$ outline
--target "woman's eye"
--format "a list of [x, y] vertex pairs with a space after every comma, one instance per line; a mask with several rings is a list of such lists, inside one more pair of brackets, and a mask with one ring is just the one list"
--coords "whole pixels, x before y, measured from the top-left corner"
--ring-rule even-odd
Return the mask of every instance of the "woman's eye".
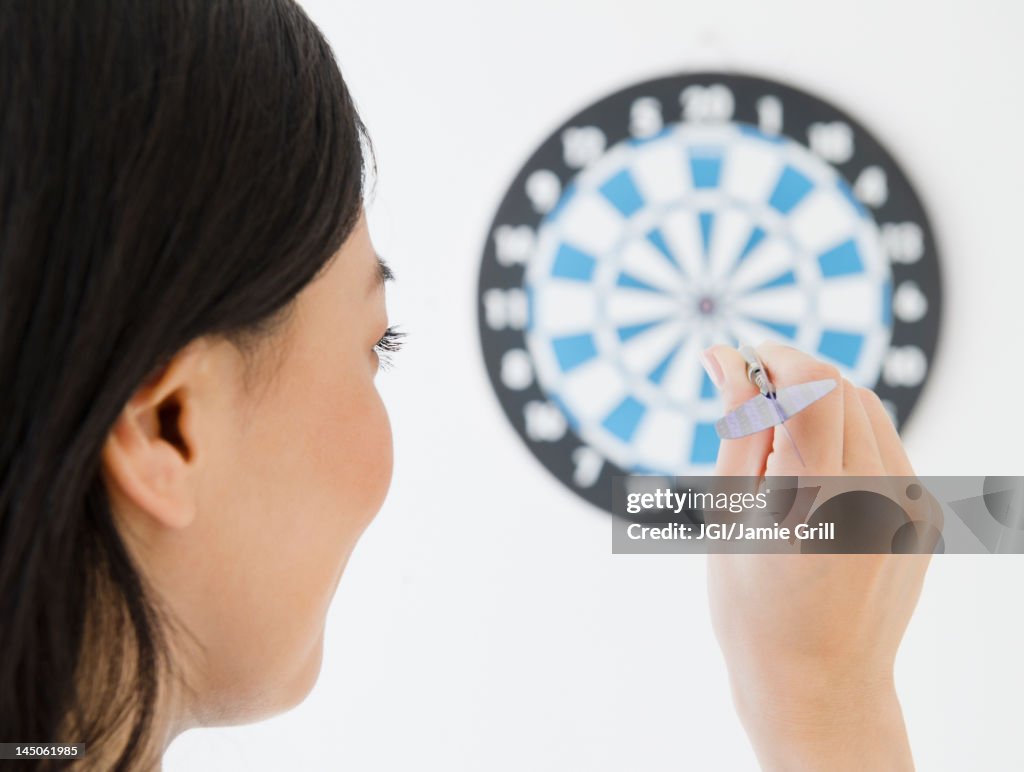
[[378, 360], [382, 369], [387, 369], [392, 363], [392, 354], [400, 350], [402, 346], [405, 333], [399, 331], [390, 325], [375, 345], [374, 349], [378, 356]]

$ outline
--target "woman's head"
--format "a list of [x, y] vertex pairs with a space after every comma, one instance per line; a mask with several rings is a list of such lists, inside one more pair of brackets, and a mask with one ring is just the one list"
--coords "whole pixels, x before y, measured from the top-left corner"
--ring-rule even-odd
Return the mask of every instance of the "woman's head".
[[[387, 327], [379, 264], [362, 217], [363, 127], [324, 37], [291, 0], [157, 0], [145, 3], [18, 0], [0, 10], [0, 307], [0, 632], [0, 740], [57, 738], [103, 744], [102, 731], [117, 731], [116, 743], [140, 749], [155, 707], [171, 694], [202, 723], [254, 716], [295, 704], [316, 678], [325, 608], [354, 542], [382, 501], [390, 475], [391, 449], [387, 419], [373, 384], [378, 345]], [[169, 670], [186, 689], [170, 688]]]

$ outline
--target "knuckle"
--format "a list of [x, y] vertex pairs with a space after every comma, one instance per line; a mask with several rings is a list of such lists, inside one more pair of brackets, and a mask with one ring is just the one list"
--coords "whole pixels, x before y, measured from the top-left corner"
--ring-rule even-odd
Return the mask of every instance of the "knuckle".
[[775, 342], [764, 342], [757, 346], [757, 351], [762, 354], [769, 355], [774, 352], [803, 353], [798, 349], [787, 344]]
[[831, 379], [841, 383], [843, 382], [840, 372], [836, 366], [817, 360], [812, 360], [805, 366], [804, 375], [810, 380], [816, 380]]
[[884, 409], [880, 398], [872, 389], [865, 387], [858, 387], [857, 390], [859, 397], [866, 406], [874, 408]]
[[764, 343], [757, 348], [770, 372], [775, 367], [781, 370], [782, 380], [788, 382], [794, 382], [831, 379], [841, 384], [842, 378], [841, 374], [836, 366], [815, 358], [805, 352], [784, 344], [774, 343]]

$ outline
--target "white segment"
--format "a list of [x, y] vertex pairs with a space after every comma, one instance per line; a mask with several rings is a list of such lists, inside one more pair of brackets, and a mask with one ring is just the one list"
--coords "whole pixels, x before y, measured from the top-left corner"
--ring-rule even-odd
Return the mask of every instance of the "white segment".
[[817, 187], [809, 193], [797, 208], [793, 210], [788, 220], [793, 235], [804, 249], [816, 256], [853, 236], [861, 219], [852, 208], [850, 203], [838, 190], [831, 187], [825, 188]]
[[665, 240], [688, 276], [693, 277], [702, 276], [705, 272], [705, 265], [700, 225], [696, 212], [678, 209], [669, 213], [662, 223], [661, 228]]
[[710, 271], [712, 276], [720, 279], [727, 276], [748, 239], [753, 225], [749, 214], [734, 207], [715, 212], [711, 250]]
[[634, 442], [639, 462], [646, 466], [671, 472], [681, 468], [682, 456], [687, 437], [692, 431], [692, 420], [676, 411], [662, 408], [650, 408], [634, 437]]
[[761, 140], [750, 138], [742, 138], [729, 145], [727, 160], [723, 163], [721, 186], [724, 191], [741, 200], [756, 202], [766, 202], [775, 186], [782, 168], [779, 155], [772, 150], [772, 146]]
[[666, 205], [679, 200], [691, 190], [688, 159], [679, 144], [670, 138], [656, 140], [639, 147], [632, 162], [631, 169], [635, 183], [649, 205]]
[[619, 344], [620, 357], [627, 370], [644, 379], [681, 340], [685, 332], [680, 321], [667, 321]]
[[618, 210], [599, 193], [585, 193], [581, 192], [571, 199], [556, 221], [560, 241], [564, 241], [598, 258], [610, 251], [615, 247], [621, 235], [624, 220]]
[[547, 336], [556, 337], [566, 334], [589, 331], [597, 324], [598, 297], [589, 283], [566, 280], [553, 280], [535, 287], [533, 296], [535, 325]]
[[747, 291], [775, 278], [793, 267], [794, 256], [788, 244], [776, 237], [769, 234], [764, 239], [753, 254], [741, 264], [730, 284], [730, 291], [736, 293]]
[[561, 391], [562, 398], [581, 421], [600, 421], [622, 400], [626, 392], [626, 384], [620, 371], [613, 363], [597, 358], [565, 374]]
[[680, 308], [679, 301], [671, 296], [617, 287], [615, 291], [606, 297], [605, 312], [609, 323], [617, 327], [649, 321], [658, 318], [679, 316]]
[[705, 343], [699, 336], [691, 334], [685, 341], [662, 383], [663, 389], [670, 399], [677, 402], [683, 402], [699, 400], [703, 369], [699, 361], [699, 355], [705, 347]]
[[745, 315], [786, 323], [800, 325], [806, 318], [810, 310], [810, 299], [798, 284], [773, 290], [754, 293], [741, 296], [731, 303], [729, 308]]
[[823, 282], [818, 292], [819, 313], [824, 326], [845, 330], [855, 330], [863, 333], [881, 325], [881, 304], [882, 294], [877, 282], [864, 274], [842, 277]]
[[654, 245], [644, 238], [637, 238], [629, 241], [622, 250], [620, 268], [634, 277], [651, 285], [675, 293], [686, 291], [682, 275]]
[[[790, 345], [794, 345], [794, 341], [769, 328], [753, 322], [745, 318], [737, 318], [733, 322], [732, 331], [741, 344], [756, 346], [765, 341], [780, 342]], [[798, 326], [798, 336], [803, 337], [802, 331], [810, 326], [804, 323]], [[818, 336], [814, 336], [815, 344]]]

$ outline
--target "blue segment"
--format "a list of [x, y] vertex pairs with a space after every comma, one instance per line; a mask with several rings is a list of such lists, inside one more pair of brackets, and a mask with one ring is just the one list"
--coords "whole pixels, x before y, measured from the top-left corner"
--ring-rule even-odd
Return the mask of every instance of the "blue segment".
[[714, 212], [703, 211], [699, 213], [699, 219], [704, 253], [706, 257], [710, 255], [710, 246], [711, 234], [714, 222]]
[[695, 464], [713, 464], [717, 458], [720, 441], [713, 423], [699, 423], [695, 425], [690, 461]]
[[803, 199], [814, 186], [811, 180], [792, 166], [787, 165], [783, 170], [769, 201], [770, 205], [783, 214], [789, 214]]
[[647, 233], [646, 237], [649, 242], [658, 249], [663, 256], [677, 268], [681, 268], [680, 264], [665, 240], [660, 228], [655, 228]]
[[760, 325], [773, 330], [781, 335], [790, 339], [796, 339], [797, 329], [796, 325], [789, 324], [758, 318], [753, 318], [752, 321]]
[[534, 329], [535, 321], [535, 305], [536, 301], [535, 296], [535, 289], [531, 284], [524, 287], [527, 309], [527, 314], [526, 327], [527, 331], [531, 331]]
[[850, 274], [863, 273], [864, 267], [855, 240], [851, 238], [835, 247], [819, 255], [818, 259], [823, 277], [828, 278]]
[[646, 411], [646, 407], [632, 396], [628, 396], [601, 422], [604, 428], [624, 442], [630, 442]]
[[579, 427], [579, 422], [576, 416], [568, 407], [564, 400], [558, 394], [551, 394], [549, 397], [550, 401], [558, 407], [565, 417], [572, 430], [577, 431]]
[[767, 233], [759, 226], [755, 226], [751, 231], [750, 235], [746, 243], [742, 249], [737, 259], [737, 265], [744, 260], [754, 251], [764, 238]]
[[597, 350], [593, 335], [587, 333], [575, 335], [565, 336], [552, 339], [552, 343], [559, 366], [563, 372], [573, 369], [597, 356]]
[[861, 202], [855, 196], [852, 190], [845, 180], [840, 179], [837, 183], [837, 187], [850, 204], [856, 211], [858, 215], [864, 218], [869, 218], [869, 214]]
[[563, 242], [558, 249], [552, 269], [552, 276], [581, 281], [587, 281], [591, 280], [597, 261], [594, 257]]
[[694, 188], [714, 188], [718, 186], [721, 172], [722, 158], [720, 154], [716, 153], [712, 155], [706, 152], [700, 154], [691, 152], [690, 157], [690, 165]]
[[751, 290], [751, 292], [756, 292], [794, 284], [796, 283], [796, 277], [794, 272], [791, 270], [781, 274]]
[[887, 328], [891, 328], [893, 323], [892, 308], [892, 281], [886, 280], [882, 285], [881, 289], [882, 293], [881, 304], [881, 314], [882, 324]]
[[702, 372], [703, 378], [700, 395], [700, 399], [707, 399], [714, 398], [717, 392], [715, 386], [706, 372]]
[[659, 386], [663, 382], [664, 377], [679, 351], [681, 347], [677, 346], [667, 354], [663, 359], [647, 376], [650, 381]]
[[652, 292], [662, 292], [662, 290], [647, 283], [625, 272], [620, 272], [616, 282], [617, 286], [634, 289], [637, 289]]
[[644, 206], [644, 200], [636, 186], [631, 173], [627, 170], [623, 170], [606, 181], [600, 188], [601, 192], [609, 202], [619, 210], [624, 216], [629, 217]]
[[658, 319], [653, 321], [626, 326], [617, 327], [617, 333], [620, 341], [626, 341], [660, 324], [666, 320]]
[[862, 334], [825, 330], [818, 347], [818, 353], [844, 365], [850, 368], [854, 368], [859, 358], [864, 341], [864, 337]]

